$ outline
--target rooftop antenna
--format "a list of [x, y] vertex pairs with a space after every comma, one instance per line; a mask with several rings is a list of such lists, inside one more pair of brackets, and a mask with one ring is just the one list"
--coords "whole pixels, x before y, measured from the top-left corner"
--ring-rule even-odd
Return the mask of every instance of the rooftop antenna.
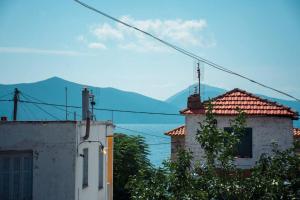
[[92, 120], [95, 119], [94, 112], [94, 107], [96, 103], [95, 101], [95, 97], [93, 93], [92, 92], [91, 90], [90, 100], [91, 108], [92, 108], [92, 112], [91, 116]]
[[197, 64], [197, 68], [198, 82], [198, 92], [200, 100], [201, 103], [200, 87], [200, 65], [199, 60]]

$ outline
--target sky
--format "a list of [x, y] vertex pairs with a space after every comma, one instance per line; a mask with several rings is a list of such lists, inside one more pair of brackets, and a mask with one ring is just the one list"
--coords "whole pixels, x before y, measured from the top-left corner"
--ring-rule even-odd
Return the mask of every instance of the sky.
[[[100, 87], [114, 87], [123, 90], [137, 92], [157, 99], [164, 100], [181, 90], [196, 82], [194, 70], [196, 61], [171, 49], [144, 35], [123, 26], [85, 8], [72, 0], [33, 0], [29, 1], [19, 0], [0, 0], [0, 84], [6, 84], [34, 82], [57, 76], [73, 82]], [[249, 1], [231, 0], [209, 0], [205, 1], [199, 0], [165, 0], [137, 1], [131, 0], [123, 1], [81, 0], [84, 2], [121, 20], [134, 25], [159, 37], [229, 69], [300, 98], [300, 61], [299, 57], [300, 49], [300, 1], [294, 0], [253, 0]], [[214, 69], [207, 65], [201, 63], [202, 83], [227, 89], [240, 88], [250, 92], [288, 99], [288, 98], [267, 89], [259, 87], [250, 82]]]

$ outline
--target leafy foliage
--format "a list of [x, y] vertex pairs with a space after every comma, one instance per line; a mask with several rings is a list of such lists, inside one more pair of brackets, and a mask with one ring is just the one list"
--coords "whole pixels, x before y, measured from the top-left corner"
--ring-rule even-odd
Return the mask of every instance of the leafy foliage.
[[206, 199], [207, 196], [205, 192], [195, 187], [197, 180], [191, 172], [191, 161], [192, 157], [191, 153], [183, 150], [178, 152], [177, 160], [173, 162], [169, 161], [164, 162], [162, 168], [155, 169], [153, 168], [150, 174], [141, 171], [135, 176], [131, 179], [128, 186], [131, 190], [132, 198], [134, 200], [155, 200], [159, 199], [164, 200], [191, 200]]
[[149, 160], [146, 156], [149, 154], [149, 150], [144, 138], [140, 136], [130, 136], [123, 134], [115, 134], [114, 139], [114, 163], [113, 167], [114, 179], [113, 183], [114, 185], [114, 198], [120, 200], [125, 200], [130, 199], [130, 195], [128, 190], [126, 189], [126, 185], [128, 181], [130, 176], [136, 175], [140, 170], [148, 170], [152, 168]]
[[236, 118], [230, 122], [233, 132], [227, 132], [217, 127], [217, 121], [212, 113], [213, 106], [208, 104], [208, 109], [205, 120], [200, 124], [200, 128], [196, 135], [196, 139], [204, 151], [205, 156], [204, 160], [200, 160], [198, 166], [193, 160], [192, 152], [184, 150], [179, 151], [176, 160], [172, 161], [165, 161], [162, 167], [157, 169], [153, 168], [146, 170], [141, 170], [130, 178], [127, 186], [133, 200], [152, 200], [156, 199], [169, 200], [187, 200], [206, 199], [223, 200], [232, 199], [236, 200], [259, 199], [265, 200], [270, 199], [300, 199], [300, 161], [299, 157], [294, 153], [294, 149], [281, 151], [275, 146], [272, 154], [269, 155], [263, 154], [253, 169], [249, 170], [237, 169], [234, 163], [236, 147], [245, 131], [246, 120], [245, 115], [242, 111], [237, 110], [238, 114]]

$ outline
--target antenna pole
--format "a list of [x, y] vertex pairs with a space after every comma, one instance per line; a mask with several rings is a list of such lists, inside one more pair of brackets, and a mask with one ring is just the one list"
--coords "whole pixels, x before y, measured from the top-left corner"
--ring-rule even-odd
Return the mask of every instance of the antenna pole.
[[66, 114], [65, 112], [66, 116], [66, 122], [68, 119], [68, 91], [66, 86], [65, 89], [65, 106]]
[[20, 91], [16, 88], [15, 88], [13, 101], [14, 101], [13, 117], [13, 121], [16, 121], [17, 120], [17, 116], [18, 104]]
[[200, 70], [199, 61], [197, 64], [197, 68], [198, 82], [198, 91], [200, 97]]
[[94, 107], [96, 103], [94, 99], [94, 95], [93, 94], [89, 97], [91, 98], [91, 102], [89, 103], [91, 103], [92, 111], [92, 115], [91, 119], [94, 120]]

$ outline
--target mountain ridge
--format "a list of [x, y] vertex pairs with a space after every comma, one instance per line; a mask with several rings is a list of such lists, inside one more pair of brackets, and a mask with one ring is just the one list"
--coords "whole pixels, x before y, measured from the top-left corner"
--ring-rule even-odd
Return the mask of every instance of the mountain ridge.
[[[65, 87], [68, 87], [68, 105], [81, 106], [81, 92], [82, 88], [87, 87], [92, 91], [96, 98], [96, 107], [100, 108], [122, 110], [169, 113], [179, 113], [180, 110], [186, 107], [187, 98], [191, 93], [191, 89], [196, 85], [192, 85], [171, 96], [164, 101], [143, 95], [136, 92], [126, 91], [111, 87], [98, 87], [72, 82], [55, 76], [47, 79], [30, 83], [4, 84], [0, 84], [0, 93], [4, 93], [11, 92], [9, 99], [12, 98], [12, 91], [17, 87], [24, 95], [20, 98], [29, 98], [26, 100], [34, 100], [30, 97], [34, 97], [43, 102], [65, 105]], [[178, 116], [170, 116], [122, 113], [106, 111], [95, 111], [98, 120], [111, 120], [117, 123], [183, 123], [185, 118]], [[34, 120], [38, 119], [43, 120], [49, 120], [52, 118], [45, 113], [44, 113], [34, 105], [28, 104], [21, 104], [20, 108], [19, 117], [20, 120]], [[201, 86], [201, 94], [202, 100], [206, 100], [222, 94], [228, 90], [203, 84]], [[296, 111], [300, 112], [300, 104], [294, 101], [285, 100], [276, 98], [272, 98], [264, 95], [256, 95], [289, 107]], [[12, 102], [0, 102], [0, 116], [7, 116], [11, 119], [12, 107]], [[43, 108], [57, 116], [60, 120], [65, 118], [65, 113], [56, 108], [43, 106]], [[75, 112], [80, 117], [81, 110], [77, 109], [70, 109], [69, 112]], [[294, 124], [300, 128], [300, 123], [298, 119]], [[71, 114], [68, 119], [72, 119]]]

